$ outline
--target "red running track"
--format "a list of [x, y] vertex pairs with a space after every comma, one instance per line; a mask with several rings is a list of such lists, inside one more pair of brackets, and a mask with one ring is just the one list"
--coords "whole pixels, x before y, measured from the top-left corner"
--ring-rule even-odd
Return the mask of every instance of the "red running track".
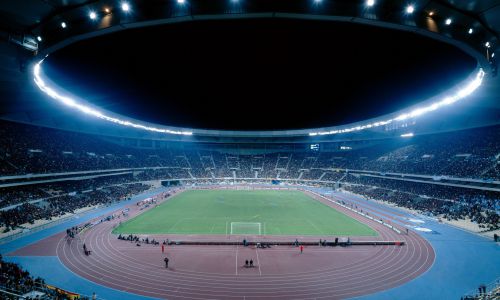
[[[253, 247], [231, 246], [167, 246], [165, 255], [161, 253], [161, 246], [145, 245], [138, 247], [135, 243], [119, 240], [111, 232], [119, 219], [99, 224], [72, 240], [67, 240], [62, 233], [57, 240], [52, 237], [50, 243], [42, 241], [18, 251], [23, 255], [32, 255], [51, 244], [60, 260], [73, 272], [99, 284], [124, 291], [157, 298], [179, 299], [343, 299], [373, 293], [401, 285], [417, 277], [429, 269], [436, 257], [430, 244], [416, 233], [400, 235], [388, 228], [325, 200], [316, 198], [326, 204], [370, 226], [380, 234], [377, 238], [352, 238], [353, 240], [370, 239], [406, 241], [404, 246], [306, 247], [302, 255], [296, 247], [276, 246], [270, 249], [257, 249]], [[296, 237], [258, 237], [258, 239], [294, 241]], [[242, 240], [242, 237], [205, 236], [204, 239], [223, 239]], [[255, 268], [243, 268], [245, 259], [253, 259]], [[157, 239], [178, 239], [178, 235], [153, 236]], [[299, 237], [300, 241], [319, 241], [319, 237]], [[83, 243], [93, 252], [90, 256], [84, 256]], [[165, 268], [163, 260], [166, 255], [170, 259], [169, 268]], [[141, 213], [133, 204], [129, 215]], [[183, 239], [201, 239], [196, 236], [184, 236]]]

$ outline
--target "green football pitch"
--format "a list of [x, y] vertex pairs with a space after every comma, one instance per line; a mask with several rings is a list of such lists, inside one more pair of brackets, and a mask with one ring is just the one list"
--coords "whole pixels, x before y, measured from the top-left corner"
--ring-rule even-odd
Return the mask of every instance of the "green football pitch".
[[174, 234], [261, 235], [299, 235], [322, 236], [375, 236], [376, 232], [366, 225], [354, 219], [347, 216], [299, 191], [281, 190], [189, 190], [174, 196], [160, 205], [145, 212], [119, 225], [113, 232], [117, 234]]

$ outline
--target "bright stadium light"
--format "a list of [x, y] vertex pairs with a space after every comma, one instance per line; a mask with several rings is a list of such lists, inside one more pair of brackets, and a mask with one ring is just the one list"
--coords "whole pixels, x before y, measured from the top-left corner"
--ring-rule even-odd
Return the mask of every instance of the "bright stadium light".
[[61, 26], [64, 30], [67, 26], [67, 24], [65, 22], [61, 22]]
[[126, 12], [128, 12], [130, 9], [130, 5], [128, 3], [124, 2], [121, 4], [121, 9]]
[[447, 18], [445, 22], [446, 25], [450, 25], [452, 23], [452, 19], [451, 18]]
[[33, 72], [35, 83], [39, 89], [50, 97], [67, 106], [75, 109], [81, 112], [98, 118], [109, 122], [138, 129], [154, 132], [177, 135], [192, 135], [192, 132], [188, 131], [178, 131], [165, 128], [159, 128], [142, 124], [136, 123], [132, 121], [120, 119], [119, 118], [107, 115], [101, 112], [96, 109], [77, 102], [76, 100], [68, 96], [63, 95], [47, 84], [43, 79], [41, 73], [41, 65], [44, 61], [43, 59], [34, 66]]
[[473, 80], [463, 86], [465, 87], [458, 88], [455, 94], [447, 96], [441, 100], [424, 107], [418, 108], [393, 118], [363, 125], [359, 125], [354, 127], [338, 129], [328, 131], [316, 132], [310, 132], [308, 136], [329, 135], [338, 134], [358, 131], [387, 125], [395, 122], [404, 121], [408, 119], [415, 118], [436, 110], [444, 106], [452, 104], [463, 99], [471, 94], [481, 86], [485, 73], [481, 67]]
[[89, 13], [89, 16], [91, 20], [95, 20], [97, 18], [97, 14], [93, 11]]
[[401, 137], [405, 138], [412, 137], [415, 135], [412, 133], [404, 133], [406, 134], [401, 134]]
[[37, 36], [38, 43], [39, 42], [41, 42], [42, 41], [42, 37], [41, 36]]
[[490, 42], [486, 42], [485, 45], [486, 48], [490, 48], [491, 46]]
[[180, 4], [184, 4], [185, 2], [185, 0], [177, 0], [177, 3]]
[[408, 14], [412, 14], [415, 10], [415, 9], [414, 5], [408, 5], [406, 8], [406, 13]]
[[366, 6], [371, 7], [375, 5], [375, 0], [367, 0], [366, 2]]

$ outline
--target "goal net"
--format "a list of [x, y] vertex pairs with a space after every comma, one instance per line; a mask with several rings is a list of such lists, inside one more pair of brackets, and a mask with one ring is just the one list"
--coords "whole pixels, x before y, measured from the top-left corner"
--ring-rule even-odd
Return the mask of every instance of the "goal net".
[[255, 222], [231, 222], [230, 230], [230, 234], [233, 235], [261, 235], [261, 223]]

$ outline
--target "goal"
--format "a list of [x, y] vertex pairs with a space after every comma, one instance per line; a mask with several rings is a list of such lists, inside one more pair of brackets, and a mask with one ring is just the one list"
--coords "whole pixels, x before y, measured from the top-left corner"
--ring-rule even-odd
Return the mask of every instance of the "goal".
[[230, 227], [230, 234], [233, 235], [261, 235], [261, 223], [255, 222], [231, 222]]

